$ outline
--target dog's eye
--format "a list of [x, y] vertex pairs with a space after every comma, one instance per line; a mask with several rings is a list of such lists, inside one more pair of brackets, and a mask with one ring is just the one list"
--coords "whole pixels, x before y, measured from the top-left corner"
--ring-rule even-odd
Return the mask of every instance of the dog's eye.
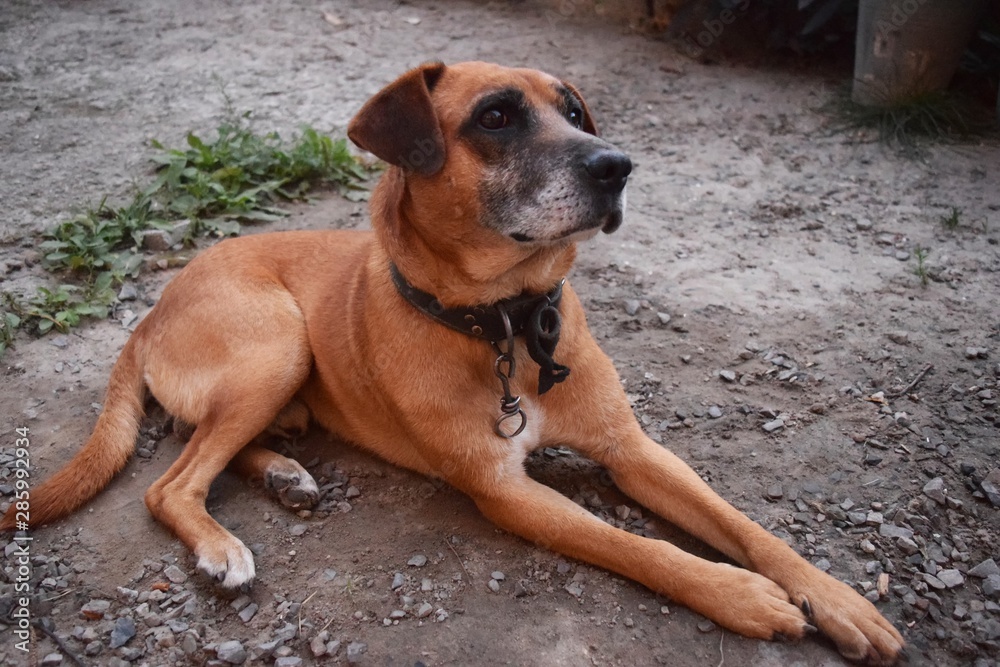
[[583, 117], [582, 110], [578, 109], [571, 109], [568, 115], [568, 120], [572, 126], [578, 129], [582, 127]]
[[501, 111], [497, 109], [490, 109], [481, 114], [479, 121], [479, 125], [484, 128], [490, 130], [498, 130], [507, 126], [508, 122], [508, 117]]

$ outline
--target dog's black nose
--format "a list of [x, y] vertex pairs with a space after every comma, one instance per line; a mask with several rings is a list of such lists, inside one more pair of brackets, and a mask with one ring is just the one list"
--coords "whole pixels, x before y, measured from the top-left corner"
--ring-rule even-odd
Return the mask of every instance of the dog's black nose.
[[632, 169], [631, 159], [623, 153], [613, 150], [601, 149], [594, 152], [587, 157], [584, 165], [587, 173], [596, 183], [600, 187], [611, 193], [618, 192], [622, 190]]

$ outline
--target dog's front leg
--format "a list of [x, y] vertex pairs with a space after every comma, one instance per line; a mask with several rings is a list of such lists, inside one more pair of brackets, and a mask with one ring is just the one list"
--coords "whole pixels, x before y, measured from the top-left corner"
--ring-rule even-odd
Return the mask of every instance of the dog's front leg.
[[496, 493], [472, 494], [478, 506], [489, 519], [509, 531], [550, 549], [622, 574], [701, 613], [722, 626], [746, 636], [767, 639], [780, 635], [797, 639], [810, 629], [802, 613], [789, 602], [787, 594], [771, 580], [743, 569], [704, 560], [681, 550], [667, 542], [641, 537], [610, 526], [556, 491], [533, 480], [520, 471], [508, 475], [495, 486]]
[[876, 665], [894, 664], [905, 644], [900, 634], [871, 604], [848, 586], [812, 566], [782, 541], [745, 516], [711, 490], [692, 469], [677, 457], [645, 436], [634, 420], [632, 425], [615, 445], [601, 448], [595, 456], [611, 470], [619, 487], [629, 495], [667, 519], [714, 546], [748, 568], [779, 584], [816, 625], [835, 642], [844, 657]]

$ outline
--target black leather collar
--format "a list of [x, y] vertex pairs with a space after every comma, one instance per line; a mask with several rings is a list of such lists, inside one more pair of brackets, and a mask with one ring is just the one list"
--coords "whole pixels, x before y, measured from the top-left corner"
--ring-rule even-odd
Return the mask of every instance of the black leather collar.
[[401, 296], [417, 309], [435, 321], [463, 334], [488, 341], [495, 346], [508, 340], [507, 326], [503, 319], [506, 312], [512, 336], [525, 336], [529, 356], [540, 365], [539, 394], [545, 393], [554, 383], [563, 381], [570, 370], [551, 359], [558, 341], [560, 324], [559, 308], [564, 280], [546, 294], [523, 294], [494, 303], [467, 307], [445, 308], [435, 296], [411, 285], [400, 272], [394, 263], [390, 263], [390, 270], [394, 284]]

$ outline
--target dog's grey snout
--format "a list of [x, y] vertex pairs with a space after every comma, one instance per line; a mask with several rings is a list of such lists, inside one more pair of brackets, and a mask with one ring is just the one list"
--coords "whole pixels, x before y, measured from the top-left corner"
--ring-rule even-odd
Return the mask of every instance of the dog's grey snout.
[[623, 190], [632, 168], [632, 162], [626, 154], [618, 151], [602, 148], [591, 153], [585, 158], [584, 167], [587, 174], [599, 188], [609, 193], [614, 194]]

